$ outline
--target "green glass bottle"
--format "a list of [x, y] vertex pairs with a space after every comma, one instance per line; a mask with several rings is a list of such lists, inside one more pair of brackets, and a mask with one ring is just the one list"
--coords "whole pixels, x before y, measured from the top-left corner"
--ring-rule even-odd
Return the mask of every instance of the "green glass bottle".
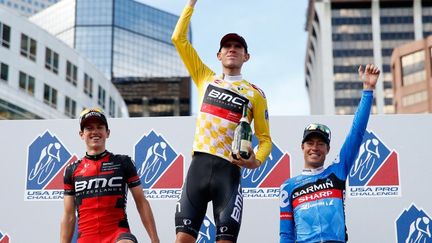
[[248, 104], [244, 104], [243, 107], [242, 117], [234, 132], [234, 135], [232, 145], [232, 154], [233, 158], [237, 159], [237, 153], [239, 153], [242, 158], [247, 160], [250, 156], [249, 149], [252, 145], [252, 130], [247, 117], [247, 112]]

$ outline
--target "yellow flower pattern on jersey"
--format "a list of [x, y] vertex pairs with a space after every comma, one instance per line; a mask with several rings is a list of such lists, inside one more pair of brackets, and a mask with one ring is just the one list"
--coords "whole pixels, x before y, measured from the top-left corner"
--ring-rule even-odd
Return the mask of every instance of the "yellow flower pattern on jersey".
[[241, 80], [232, 82], [225, 81], [222, 77], [217, 77], [214, 72], [203, 63], [187, 38], [187, 33], [193, 8], [187, 6], [183, 12], [175, 29], [172, 38], [174, 44], [178, 52], [198, 89], [200, 111], [197, 115], [196, 129], [193, 146], [193, 151], [197, 151], [212, 154], [231, 161], [231, 147], [234, 131], [241, 117], [241, 108], [243, 104], [248, 104], [248, 121], [253, 122], [254, 132], [259, 141], [258, 151], [256, 153], [256, 157], [259, 161], [264, 162], [271, 151], [272, 144], [269, 132], [269, 127], [267, 109], [267, 102], [262, 91], [245, 80]]

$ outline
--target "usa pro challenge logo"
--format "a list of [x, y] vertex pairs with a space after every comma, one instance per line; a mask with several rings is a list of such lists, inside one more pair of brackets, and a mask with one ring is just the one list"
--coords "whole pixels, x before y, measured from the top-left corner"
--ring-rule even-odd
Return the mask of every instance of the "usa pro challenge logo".
[[140, 178], [147, 198], [154, 199], [179, 199], [181, 194], [181, 188], [183, 183], [184, 163], [184, 158], [182, 154], [177, 154], [166, 140], [161, 135], [157, 135], [153, 130], [149, 134], [142, 137], [135, 146], [135, 152], [134, 152], [137, 171]]
[[200, 228], [200, 230], [197, 237], [196, 243], [212, 243], [216, 242], [216, 228], [214, 222], [206, 215]]
[[[241, 182], [243, 189], [243, 198], [256, 198], [260, 199], [269, 198], [279, 198], [280, 185], [287, 179], [290, 178], [291, 171], [290, 170], [290, 157], [287, 153], [283, 153], [280, 148], [273, 142], [272, 150], [266, 161], [259, 167], [255, 169], [242, 168], [241, 175], [242, 175]], [[258, 144], [257, 138], [253, 135], [252, 144], [256, 152]]]
[[10, 240], [10, 238], [6, 233], [2, 233], [0, 230], [0, 243], [8, 243], [12, 242]]
[[64, 171], [67, 165], [77, 160], [76, 156], [71, 154], [58, 138], [54, 136], [47, 130], [43, 135], [36, 137], [34, 141], [29, 145], [27, 163], [25, 200], [33, 200], [37, 201], [48, 200], [63, 200], [63, 177]]
[[431, 234], [432, 230], [432, 226], [431, 217], [426, 214], [423, 210], [419, 210], [413, 203], [408, 210], [404, 210], [396, 221], [396, 231], [397, 243], [432, 243], [432, 236]]
[[400, 196], [401, 192], [399, 180], [398, 155], [396, 151], [390, 149], [372, 132], [367, 131], [364, 136], [359, 152], [358, 156], [349, 174], [349, 188], [348, 195], [351, 197], [371, 197], [394, 196]]

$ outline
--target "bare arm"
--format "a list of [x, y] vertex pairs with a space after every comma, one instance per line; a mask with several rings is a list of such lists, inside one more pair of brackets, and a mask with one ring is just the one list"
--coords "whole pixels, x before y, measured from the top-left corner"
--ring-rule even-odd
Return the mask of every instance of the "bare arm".
[[152, 243], [159, 243], [159, 240], [153, 215], [150, 205], [147, 199], [145, 198], [142, 186], [140, 186], [142, 185], [131, 188], [130, 189], [130, 190], [132, 194], [138, 211], [142, 222], [150, 238]]
[[188, 5], [193, 8], [195, 5], [197, 1], [198, 0], [189, 0]]
[[72, 239], [74, 231], [76, 218], [75, 211], [75, 207], [74, 196], [70, 196], [66, 195], [64, 197], [64, 212], [61, 221], [61, 222], [60, 243], [70, 243]]

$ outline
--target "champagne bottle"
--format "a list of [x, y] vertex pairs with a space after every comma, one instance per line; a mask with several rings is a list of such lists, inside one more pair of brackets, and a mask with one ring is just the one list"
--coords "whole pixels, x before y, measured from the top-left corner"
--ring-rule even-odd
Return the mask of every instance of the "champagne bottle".
[[233, 158], [237, 159], [237, 153], [239, 153], [242, 158], [247, 160], [250, 156], [249, 149], [252, 145], [252, 130], [247, 117], [247, 111], [248, 105], [247, 103], [242, 106], [244, 107], [243, 108], [242, 117], [234, 132], [234, 136], [232, 144], [232, 154]]

